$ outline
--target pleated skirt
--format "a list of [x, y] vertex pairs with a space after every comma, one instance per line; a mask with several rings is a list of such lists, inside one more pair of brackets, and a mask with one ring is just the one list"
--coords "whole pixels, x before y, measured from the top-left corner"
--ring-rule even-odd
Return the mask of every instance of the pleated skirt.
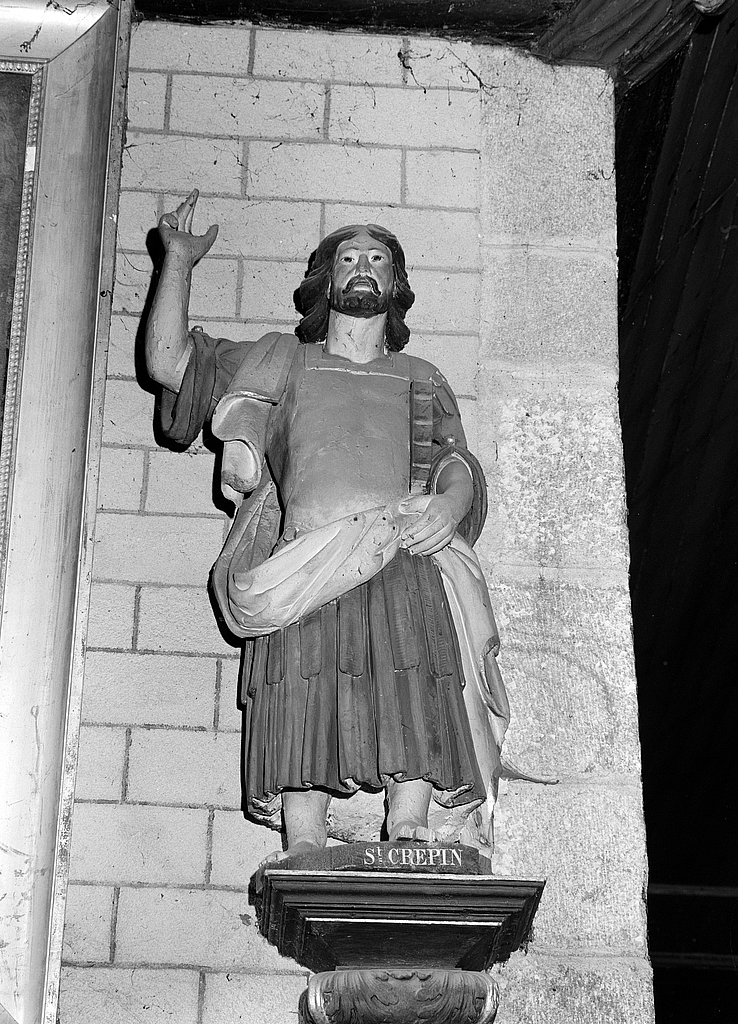
[[460, 654], [438, 567], [429, 556], [412, 556], [404, 548], [380, 574], [286, 629], [255, 640], [244, 659], [242, 699], [245, 706], [244, 771], [248, 803], [258, 805], [285, 789], [321, 788], [337, 794], [348, 794], [359, 788], [380, 789], [390, 780], [425, 779], [447, 795], [445, 802], [459, 804], [484, 799], [486, 789], [479, 773], [464, 703]]

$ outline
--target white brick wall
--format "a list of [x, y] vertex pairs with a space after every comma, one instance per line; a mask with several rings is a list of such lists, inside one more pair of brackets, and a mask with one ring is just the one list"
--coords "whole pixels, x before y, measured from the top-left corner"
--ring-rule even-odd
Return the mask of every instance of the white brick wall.
[[[312, 139], [319, 138], [323, 132], [323, 113], [326, 94], [323, 86], [316, 83], [294, 83], [263, 81], [253, 78], [229, 78], [199, 75], [173, 75], [169, 127], [176, 132], [240, 138], [244, 137]], [[136, 125], [135, 115], [130, 121]]]
[[106, 883], [201, 884], [205, 882], [208, 836], [208, 812], [206, 808], [163, 807], [125, 803], [110, 803], [78, 802], [76, 806], [71, 871], [72, 881]]
[[343, 34], [333, 35], [315, 32], [276, 31], [266, 32], [256, 31], [255, 36], [254, 63], [253, 71], [256, 76], [361, 84], [368, 83], [381, 85], [402, 83], [402, 68], [397, 56], [401, 43], [397, 37]]
[[[133, 802], [236, 808], [241, 805], [240, 776], [237, 770], [240, 752], [240, 736], [233, 732], [219, 734], [178, 729], [137, 729], [132, 730], [129, 758], [127, 796]], [[272, 836], [272, 844], [277, 846], [276, 837]]]
[[[198, 205], [198, 217], [201, 224], [219, 223], [219, 231], [216, 248], [220, 255], [263, 260], [298, 260], [303, 265], [320, 240], [321, 204], [317, 202], [298, 202], [294, 200], [254, 201], [212, 196], [202, 198]], [[173, 208], [181, 199], [173, 194], [162, 198], [166, 207]], [[290, 309], [290, 319], [295, 314]]]
[[[329, 145], [321, 143], [287, 143], [275, 146], [272, 142], [255, 142], [249, 145], [249, 159], [247, 175], [247, 195], [268, 197], [292, 197], [300, 199], [345, 200], [358, 203], [365, 201], [399, 203], [401, 192], [401, 149], [385, 149], [376, 147]], [[358, 131], [353, 142], [360, 141]]]
[[145, 456], [140, 450], [109, 448], [105, 448], [101, 457], [98, 499], [99, 510], [137, 510], [140, 505], [142, 493]]
[[[111, 320], [110, 338], [108, 356], [108, 378], [135, 378], [135, 339], [139, 324], [139, 317], [130, 315], [114, 315]], [[119, 217], [119, 225], [126, 223], [125, 211], [121, 210]], [[150, 218], [148, 209], [146, 215], [140, 220], [144, 222]]]
[[128, 101], [129, 123], [140, 128], [164, 129], [166, 103], [167, 83], [167, 75], [150, 72], [134, 72], [129, 75], [128, 84]]
[[100, 579], [131, 582], [199, 584], [206, 578], [212, 561], [211, 552], [217, 549], [222, 537], [223, 527], [220, 519], [188, 516], [161, 516], [149, 514], [109, 514], [100, 512], [97, 519], [95, 559], [95, 575]]
[[478, 95], [472, 92], [454, 92], [445, 89], [423, 90], [392, 89], [368, 86], [337, 86], [332, 87], [328, 133], [331, 140], [428, 149], [435, 148], [473, 150], [479, 145], [480, 107]]
[[130, 130], [127, 135], [127, 144], [124, 151], [123, 168], [127, 187], [159, 191], [178, 190], [186, 193], [203, 182], [208, 182], [210, 191], [234, 195], [241, 194], [243, 144], [233, 139], [192, 137], [181, 134], [151, 134]]
[[198, 1006], [200, 986], [200, 977], [197, 972], [180, 970], [86, 968], [69, 968], [63, 972], [59, 1019], [79, 1024], [130, 1024], [134, 1021], [149, 1024], [198, 1024]]
[[246, 25], [197, 27], [177, 26], [160, 23], [144, 23], [134, 30], [131, 53], [131, 66], [135, 69], [162, 69], [197, 73], [210, 74], [216, 69], [224, 75], [244, 75], [248, 73], [253, 34], [251, 27]]
[[187, 473], [183, 472], [182, 454], [159, 451], [146, 453], [147, 484], [142, 506], [146, 512], [188, 515], [212, 515], [214, 511], [212, 492], [214, 480], [214, 461], [211, 453], [190, 451], [184, 456], [187, 460]]
[[[233, 646], [222, 636], [217, 627], [204, 582], [198, 587], [141, 587], [138, 620], [137, 649], [141, 651], [233, 656], [236, 652]], [[211, 559], [218, 555], [218, 544]]]
[[158, 1024], [175, 1019], [181, 1024], [281, 1024], [294, 1018], [305, 972], [277, 955], [258, 934], [245, 890], [260, 861], [281, 844], [278, 835], [245, 820], [240, 810], [240, 711], [237, 706], [239, 653], [218, 630], [206, 590], [207, 574], [223, 540], [227, 519], [213, 502], [215, 458], [201, 441], [183, 455], [157, 444], [154, 389], [146, 388], [138, 332], [153, 273], [146, 240], [161, 213], [174, 208], [193, 186], [201, 189], [194, 230], [219, 223], [218, 242], [194, 272], [191, 319], [210, 333], [248, 342], [275, 328], [290, 330], [297, 322], [291, 296], [320, 237], [345, 223], [376, 221], [395, 231], [404, 243], [417, 305], [409, 320], [415, 331], [409, 350], [437, 363], [462, 397], [467, 432], [474, 435], [479, 319], [479, 88], [473, 73], [477, 51], [467, 44], [396, 37], [144, 22], [134, 29], [118, 227], [118, 257], [105, 403], [95, 570], [89, 632], [65, 952], [61, 1024]]
[[250, 260], [244, 262], [242, 287], [241, 316], [280, 321], [294, 320], [294, 309], [292, 297], [296, 281], [300, 280], [303, 263], [283, 263], [274, 261]]
[[114, 906], [117, 897], [113, 886], [85, 885], [71, 885], [68, 891], [66, 911], [63, 956], [68, 963], [82, 963], [87, 962], [106, 963], [110, 960]]
[[260, 862], [274, 850], [274, 836], [266, 829], [250, 822], [245, 823], [241, 812], [227, 810], [217, 810], [214, 815], [212, 837], [212, 857], [211, 880], [213, 884], [228, 887], [238, 887], [255, 872]]
[[119, 801], [123, 795], [125, 761], [127, 752], [128, 739], [124, 728], [82, 726], [80, 731], [76, 793], [77, 800], [96, 801]]
[[83, 720], [90, 724], [165, 725], [176, 727], [211, 728], [214, 721], [218, 671], [218, 661], [214, 658], [174, 656], [94, 650], [88, 653], [86, 667]]
[[203, 1024], [270, 1024], [293, 1021], [296, 1007], [306, 983], [305, 979], [297, 976], [284, 976], [277, 979], [269, 975], [250, 974], [242, 975], [227, 973], [208, 976], [204, 1003]]
[[123, 964], [140, 962], [165, 966], [176, 964], [196, 965], [221, 971], [288, 972], [295, 974], [306, 973], [294, 962], [283, 957], [259, 935], [245, 885], [238, 892], [221, 889], [126, 887], [120, 893], [116, 938], [116, 953]]
[[479, 200], [479, 170], [480, 158], [478, 152], [467, 152], [420, 150], [406, 153], [406, 198], [409, 203], [415, 205], [424, 201], [443, 207], [477, 208]]
[[[105, 584], [93, 582], [92, 589], [87, 634], [88, 649], [97, 647], [101, 648], [130, 650], [133, 642], [136, 600], [136, 587], [114, 584]], [[85, 695], [89, 689], [88, 685]]]
[[[325, 231], [330, 232], [348, 223], [392, 223], [393, 229], [402, 241], [408, 265], [414, 268], [442, 267], [457, 270], [479, 269], [478, 215], [473, 212], [430, 210], [384, 206], [351, 206], [337, 203], [326, 210]], [[411, 283], [415, 288], [414, 275]]]
[[479, 315], [479, 295], [480, 287], [479, 274], [470, 272], [456, 273], [440, 270], [413, 269], [411, 284], [416, 296], [416, 303], [408, 312], [406, 320], [411, 329], [426, 332], [457, 332], [463, 334], [473, 333], [478, 329]]

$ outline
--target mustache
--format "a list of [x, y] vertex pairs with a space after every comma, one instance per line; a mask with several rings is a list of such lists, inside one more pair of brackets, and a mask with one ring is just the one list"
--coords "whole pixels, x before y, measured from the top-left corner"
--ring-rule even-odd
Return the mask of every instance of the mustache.
[[351, 291], [357, 282], [368, 283], [370, 286], [374, 294], [378, 296], [380, 294], [379, 287], [374, 279], [368, 275], [362, 274], [356, 274], [349, 280], [342, 290], [342, 294], [345, 295]]

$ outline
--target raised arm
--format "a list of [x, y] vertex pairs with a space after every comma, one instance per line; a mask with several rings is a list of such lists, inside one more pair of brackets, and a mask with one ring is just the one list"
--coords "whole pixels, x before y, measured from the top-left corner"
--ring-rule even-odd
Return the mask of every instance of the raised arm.
[[192, 234], [193, 215], [199, 193], [194, 189], [176, 211], [162, 215], [158, 227], [165, 253], [164, 261], [146, 327], [146, 363], [149, 376], [171, 391], [179, 391], [190, 354], [191, 342], [188, 336], [188, 310], [193, 266], [211, 249], [218, 232], [217, 225], [211, 225], [203, 236]]

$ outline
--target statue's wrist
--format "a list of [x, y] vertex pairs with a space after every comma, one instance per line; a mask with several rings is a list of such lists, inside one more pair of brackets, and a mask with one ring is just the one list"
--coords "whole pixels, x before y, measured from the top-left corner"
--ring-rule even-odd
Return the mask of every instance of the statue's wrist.
[[192, 253], [186, 250], [172, 247], [166, 249], [165, 258], [165, 262], [170, 269], [176, 272], [191, 274], [196, 258]]

